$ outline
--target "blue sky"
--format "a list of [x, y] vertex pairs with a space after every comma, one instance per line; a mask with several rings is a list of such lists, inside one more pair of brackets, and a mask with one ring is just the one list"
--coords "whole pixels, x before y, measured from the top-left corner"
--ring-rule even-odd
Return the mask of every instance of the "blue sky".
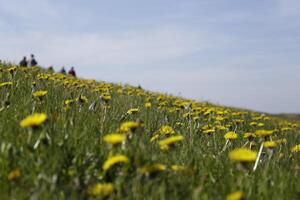
[[299, 0], [254, 0], [250, 1], [232, 0], [151, 0], [146, 1], [136, 0], [112, 0], [108, 1], [96, 0], [67, 0], [63, 1], [53, 0], [0, 0], [0, 59], [18, 62], [24, 55], [35, 54], [40, 64], [44, 66], [54, 65], [57, 70], [62, 66], [74, 66], [81, 77], [135, 85], [139, 84], [146, 89], [178, 95], [199, 100], [206, 100], [224, 105], [248, 108], [256, 110], [275, 113], [282, 112], [300, 112], [300, 4]]

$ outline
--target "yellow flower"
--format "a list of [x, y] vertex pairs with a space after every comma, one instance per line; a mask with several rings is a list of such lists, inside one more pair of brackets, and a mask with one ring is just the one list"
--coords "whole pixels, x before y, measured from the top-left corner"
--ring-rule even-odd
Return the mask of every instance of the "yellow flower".
[[289, 127], [285, 127], [281, 129], [282, 132], [289, 131], [291, 131], [293, 129]]
[[0, 87], [9, 86], [13, 85], [13, 83], [11, 82], [2, 82], [4, 83], [0, 83]]
[[104, 197], [108, 196], [113, 193], [113, 185], [110, 183], [98, 183], [93, 185], [92, 185], [88, 187], [87, 193], [91, 196], [99, 196]]
[[179, 126], [180, 127], [184, 125], [184, 123], [180, 122], [176, 122], [176, 126]]
[[15, 71], [18, 69], [16, 67], [11, 67], [6, 70], [10, 73], [16, 72]]
[[244, 133], [243, 139], [244, 138], [251, 140], [255, 138], [257, 136], [255, 134], [251, 133]]
[[128, 163], [129, 161], [128, 157], [127, 157], [123, 155], [116, 155], [114, 156], [113, 156], [107, 159], [104, 164], [103, 163], [102, 169], [105, 171], [109, 170], [111, 167], [119, 163]]
[[274, 131], [272, 130], [257, 130], [255, 133], [256, 135], [262, 137], [266, 137], [272, 135]]
[[121, 124], [120, 129], [119, 127], [120, 132], [125, 133], [129, 131], [135, 131], [137, 127], [138, 128], [140, 125], [140, 123], [132, 121], [127, 121], [129, 122], [125, 122]]
[[182, 135], [176, 135], [178, 136], [173, 136], [160, 141], [159, 143], [160, 149], [164, 150], [169, 149], [170, 146], [175, 144], [176, 143], [181, 141], [185, 139], [184, 138]]
[[104, 139], [104, 141], [110, 144], [114, 145], [119, 144], [126, 140], [126, 136], [124, 134], [114, 133], [112, 134], [105, 135], [103, 139]]
[[251, 121], [250, 126], [255, 126], [253, 127], [257, 126], [258, 123], [256, 122], [252, 122]]
[[106, 94], [106, 95], [101, 96], [101, 98], [104, 102], [108, 103], [112, 98], [111, 96]]
[[21, 173], [19, 169], [16, 169], [12, 171], [8, 174], [8, 180], [13, 181], [14, 181], [20, 177], [21, 175]]
[[217, 129], [221, 131], [224, 131], [228, 129], [224, 126], [221, 126], [219, 125], [215, 127], [217, 128]]
[[144, 174], [148, 175], [159, 172], [164, 171], [166, 170], [166, 166], [160, 163], [154, 163], [156, 164], [146, 165], [139, 169], [140, 172]]
[[47, 120], [47, 115], [44, 113], [36, 113], [34, 114], [29, 116], [24, 119], [20, 122], [20, 126], [23, 127], [37, 127], [39, 126]]
[[146, 102], [144, 106], [146, 107], [144, 108], [149, 108], [153, 105], [149, 102], [148, 102], [147, 103]]
[[67, 99], [69, 100], [65, 100], [64, 103], [65, 106], [68, 106], [74, 103], [75, 101], [71, 99]]
[[273, 148], [277, 146], [277, 143], [274, 141], [265, 141], [264, 143], [263, 141], [263, 146], [267, 148]]
[[159, 134], [155, 134], [152, 138], [151, 136], [150, 142], [154, 142], [153, 141], [158, 139], [160, 135]]
[[229, 132], [225, 134], [224, 137], [226, 140], [232, 140], [237, 139], [238, 135], [234, 132]]
[[288, 141], [284, 138], [282, 139], [277, 139], [275, 142], [278, 144], [286, 144], [287, 142]]
[[40, 90], [40, 91], [33, 92], [32, 94], [34, 97], [38, 97], [40, 99], [45, 96], [45, 95], [49, 92], [45, 91]]
[[217, 116], [215, 119], [217, 120], [215, 121], [224, 121], [225, 118], [221, 116]]
[[159, 133], [162, 134], [168, 135], [173, 134], [175, 134], [175, 132], [172, 127], [168, 126], [169, 125], [165, 125], [163, 126], [159, 129]]
[[139, 112], [139, 108], [132, 108], [128, 110], [127, 113], [127, 114], [132, 115], [130, 114], [134, 114], [138, 112]]
[[299, 144], [295, 146], [291, 149], [291, 152], [300, 152], [300, 144]]
[[171, 168], [172, 171], [175, 172], [185, 174], [189, 175], [187, 174], [192, 174], [193, 172], [193, 170], [185, 166], [179, 165], [172, 165]]
[[263, 123], [258, 123], [257, 126], [260, 127], [264, 127], [265, 124]]
[[235, 191], [237, 192], [230, 193], [230, 194], [226, 196], [226, 200], [242, 200], [244, 195], [243, 196], [243, 192], [239, 191]]
[[77, 102], [82, 103], [87, 103], [88, 101], [87, 97], [86, 97], [82, 95], [80, 95], [76, 100]]
[[234, 161], [247, 162], [253, 162], [255, 161], [257, 156], [257, 152], [246, 148], [239, 148], [235, 149], [233, 151], [229, 152], [229, 159]]
[[202, 132], [209, 135], [215, 132], [215, 129], [206, 129], [208, 130], [205, 130]]

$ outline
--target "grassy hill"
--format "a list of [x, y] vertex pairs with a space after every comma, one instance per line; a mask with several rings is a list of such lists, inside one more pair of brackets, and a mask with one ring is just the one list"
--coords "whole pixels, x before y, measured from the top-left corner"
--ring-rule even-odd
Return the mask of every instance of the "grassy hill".
[[218, 106], [205, 102], [197, 102], [190, 100], [147, 91], [135, 87], [78, 79], [68, 76], [47, 71], [37, 67], [31, 68], [23, 68], [1, 63], [0, 71], [0, 199], [173, 199], [300, 199], [300, 146], [299, 123], [254, 112]]

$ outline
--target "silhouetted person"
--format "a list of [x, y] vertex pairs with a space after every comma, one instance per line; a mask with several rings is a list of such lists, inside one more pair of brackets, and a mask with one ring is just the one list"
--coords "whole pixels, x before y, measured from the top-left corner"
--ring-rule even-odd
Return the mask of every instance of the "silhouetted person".
[[31, 56], [29, 60], [28, 61], [28, 67], [36, 66], [38, 64], [36, 60], [35, 59], [33, 54], [31, 54]]
[[54, 70], [53, 66], [49, 66], [47, 70], [51, 72], [54, 72]]
[[19, 65], [22, 67], [27, 67], [28, 63], [26, 58], [25, 55], [21, 61], [20, 61]]
[[74, 67], [71, 67], [71, 68], [68, 73], [68, 74], [73, 76], [76, 77], [76, 73]]
[[66, 74], [66, 71], [64, 67], [62, 67], [62, 68], [59, 72], [63, 74]]

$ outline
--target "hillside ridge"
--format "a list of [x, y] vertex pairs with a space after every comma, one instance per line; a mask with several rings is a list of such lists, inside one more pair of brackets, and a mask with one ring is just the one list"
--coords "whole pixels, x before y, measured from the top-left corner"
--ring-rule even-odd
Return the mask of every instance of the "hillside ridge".
[[299, 174], [300, 132], [300, 124], [295, 116], [277, 116], [241, 109], [222, 106], [144, 90], [138, 87], [77, 78], [59, 73], [54, 73], [38, 67], [24, 68], [12, 64], [0, 63], [0, 183], [0, 199], [120, 199], [272, 199], [297, 199], [300, 194], [300, 180], [295, 178]]

